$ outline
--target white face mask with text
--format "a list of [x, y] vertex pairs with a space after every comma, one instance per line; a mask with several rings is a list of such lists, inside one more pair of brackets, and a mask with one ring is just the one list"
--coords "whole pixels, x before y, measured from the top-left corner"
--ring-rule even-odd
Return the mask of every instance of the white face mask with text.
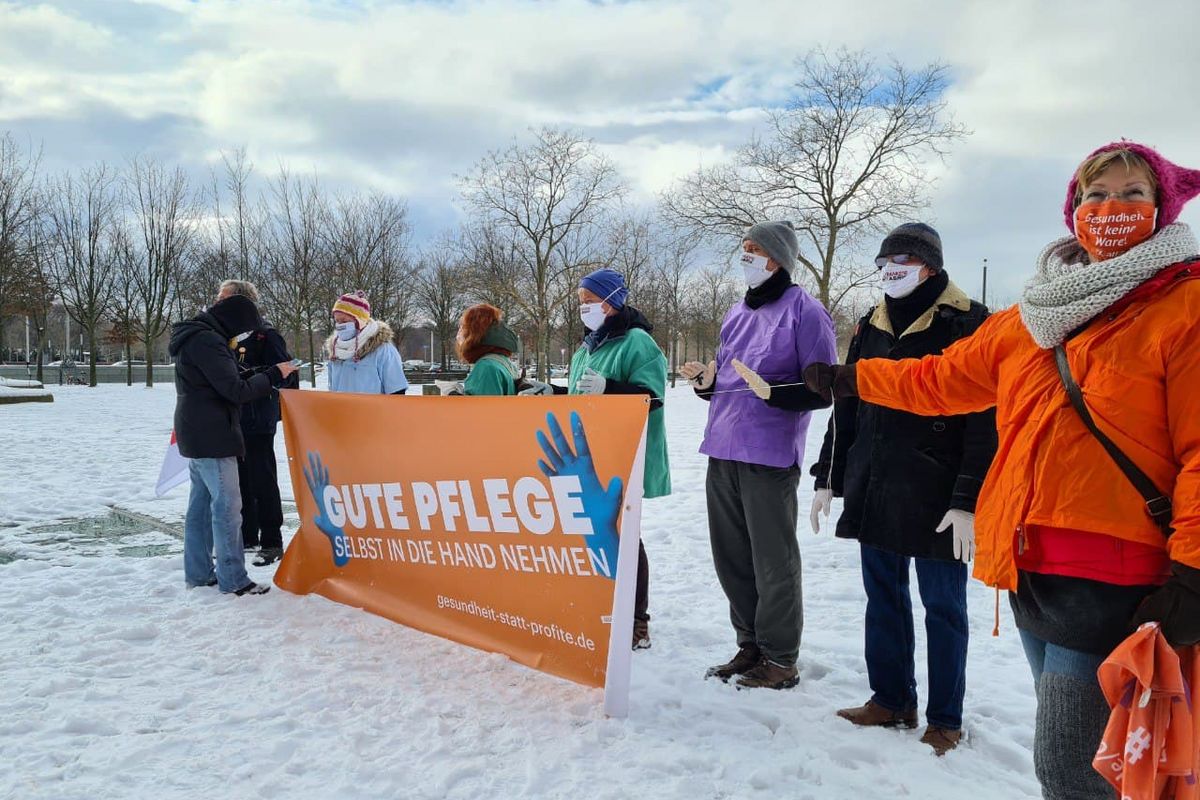
[[924, 266], [920, 264], [910, 264], [900, 265], [889, 261], [881, 269], [880, 279], [884, 293], [893, 299], [897, 299], [905, 297], [912, 293], [924, 280], [920, 273]]
[[773, 273], [767, 270], [768, 258], [763, 256], [747, 252], [736, 253], [733, 259], [734, 266], [740, 266], [743, 272], [746, 283], [751, 288], [756, 288], [770, 278]]

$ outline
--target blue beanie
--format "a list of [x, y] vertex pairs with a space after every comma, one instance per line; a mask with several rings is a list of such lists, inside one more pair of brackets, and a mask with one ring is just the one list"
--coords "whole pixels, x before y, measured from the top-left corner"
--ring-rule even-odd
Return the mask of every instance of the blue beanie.
[[596, 295], [614, 308], [619, 309], [623, 307], [628, 295], [628, 290], [623, 277], [619, 272], [611, 269], [601, 268], [583, 277], [580, 282], [580, 288], [586, 289]]

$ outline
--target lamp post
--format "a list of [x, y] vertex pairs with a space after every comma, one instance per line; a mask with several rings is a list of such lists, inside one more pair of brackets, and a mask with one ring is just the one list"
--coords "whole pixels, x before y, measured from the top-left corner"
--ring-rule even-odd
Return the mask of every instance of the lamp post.
[[986, 306], [987, 302], [987, 260], [986, 256], [983, 260], [983, 267], [982, 292], [981, 303]]

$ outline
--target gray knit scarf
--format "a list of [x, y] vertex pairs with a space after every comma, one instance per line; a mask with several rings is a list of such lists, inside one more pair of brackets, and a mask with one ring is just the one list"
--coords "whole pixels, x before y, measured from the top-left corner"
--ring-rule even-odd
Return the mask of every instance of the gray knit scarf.
[[1122, 297], [1166, 267], [1197, 255], [1197, 241], [1187, 224], [1175, 223], [1164, 227], [1149, 239], [1119, 256], [1094, 264], [1087, 262], [1086, 253], [1073, 235], [1049, 243], [1038, 258], [1035, 276], [1026, 283], [1019, 309], [1022, 321], [1040, 348], [1052, 348], [1062, 343], [1069, 333], [1095, 317]]

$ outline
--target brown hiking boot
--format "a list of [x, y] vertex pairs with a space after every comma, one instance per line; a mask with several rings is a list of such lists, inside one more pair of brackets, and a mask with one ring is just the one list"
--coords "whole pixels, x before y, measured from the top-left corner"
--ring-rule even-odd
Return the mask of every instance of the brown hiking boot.
[[738, 652], [729, 662], [709, 668], [706, 673], [705, 677], [715, 677], [726, 682], [735, 675], [743, 674], [757, 665], [761, 658], [760, 650], [754, 642], [740, 645]]
[[872, 700], [868, 700], [864, 706], [840, 709], [836, 712], [838, 716], [849, 721], [858, 726], [903, 727], [911, 729], [916, 727], [918, 723], [917, 713], [915, 709], [905, 712], [893, 712], [876, 703]]
[[767, 688], [779, 690], [791, 688], [798, 684], [798, 673], [795, 666], [783, 666], [763, 657], [757, 665], [743, 674], [736, 683], [738, 689], [757, 688]]
[[962, 737], [962, 731], [940, 728], [929, 724], [921, 738], [921, 742], [930, 746], [938, 757], [943, 756], [949, 751], [957, 747]]
[[648, 621], [644, 620], [635, 619], [633, 624], [632, 645], [632, 650], [648, 649], [652, 646], [648, 627]]

